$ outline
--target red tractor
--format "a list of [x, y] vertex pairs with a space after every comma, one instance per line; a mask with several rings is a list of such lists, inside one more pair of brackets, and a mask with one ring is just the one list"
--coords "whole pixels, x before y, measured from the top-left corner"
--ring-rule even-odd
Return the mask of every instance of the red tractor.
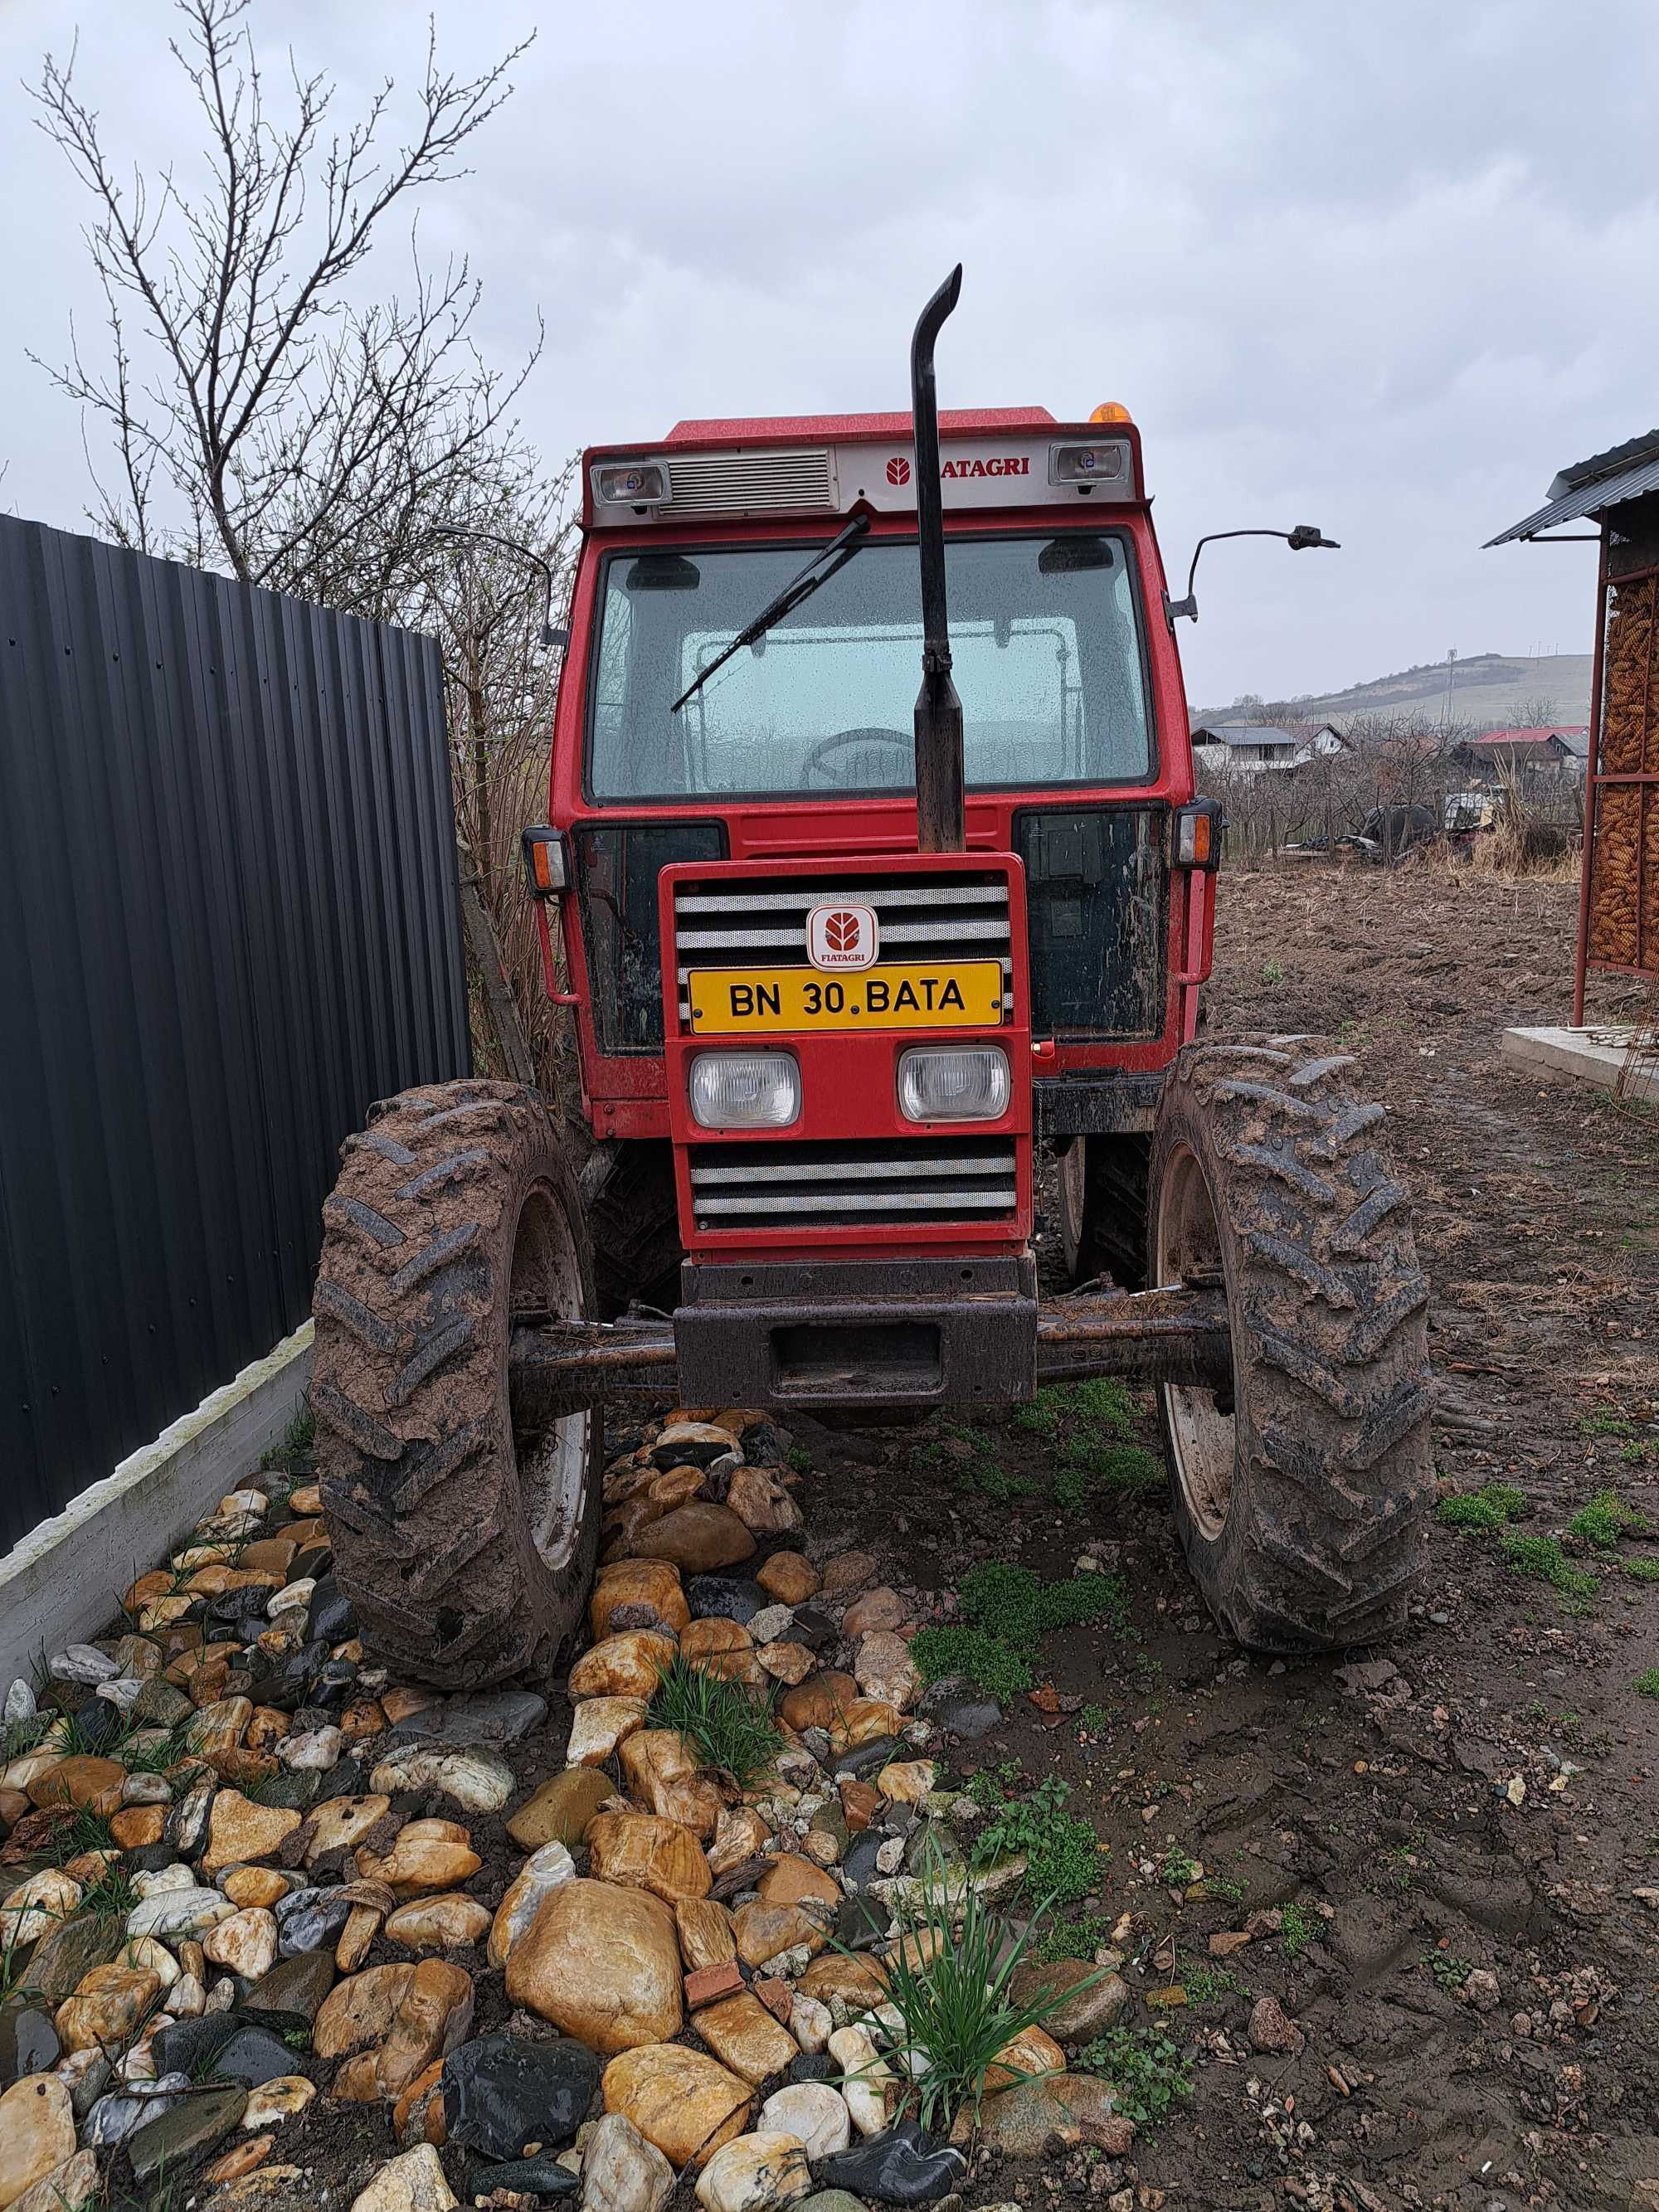
[[[1199, 1038], [1222, 824], [1195, 788], [1174, 617], [1163, 574], [1134, 424], [1115, 405], [1068, 424], [1036, 408], [937, 414], [932, 356], [960, 270], [923, 312], [912, 350], [913, 414], [682, 423], [665, 438], [584, 456], [582, 539], [552, 742], [550, 825], [525, 833], [550, 996], [574, 1011], [592, 1150], [578, 1177], [561, 1121], [538, 1093], [483, 1080], [419, 1089], [386, 1103], [344, 1147], [316, 1287], [314, 1410], [336, 1565], [375, 1649], [412, 1676], [456, 1687], [550, 1668], [580, 1622], [599, 1543], [603, 1399], [676, 1394], [684, 1405], [884, 1412], [1019, 1402], [1046, 1382], [1114, 1373], [1158, 1385], [1180, 1536], [1210, 1609], [1242, 1641], [1263, 1650], [1355, 1645], [1395, 1625], [1418, 1577], [1431, 1467], [1425, 1285], [1375, 1106], [1351, 1095], [1346, 1061], [1291, 1037]], [[1033, 1237], [1040, 1150], [1056, 1146], [1072, 1292], [1039, 1304]], [[555, 902], [571, 988], [560, 988], [551, 919]]]

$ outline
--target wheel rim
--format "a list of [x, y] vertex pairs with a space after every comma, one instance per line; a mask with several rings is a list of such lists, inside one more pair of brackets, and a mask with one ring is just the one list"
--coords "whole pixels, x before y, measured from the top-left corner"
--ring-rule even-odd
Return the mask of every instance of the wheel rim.
[[[1163, 1398], [1176, 1475], [1189, 1516], [1206, 1540], [1215, 1540], [1226, 1523], [1233, 1486], [1236, 1443], [1234, 1416], [1218, 1411], [1212, 1390], [1164, 1385]], [[1160, 1183], [1155, 1228], [1156, 1280], [1159, 1287], [1222, 1274], [1220, 1234], [1208, 1182], [1197, 1156], [1184, 1142], [1173, 1148]]]
[[1063, 1246], [1068, 1267], [1076, 1270], [1081, 1254], [1085, 1197], [1085, 1139], [1075, 1137], [1060, 1155], [1059, 1182]]
[[[549, 1569], [556, 1571], [569, 1565], [580, 1534], [586, 1498], [592, 1413], [586, 1410], [538, 1429], [514, 1429], [514, 1448], [526, 1521], [537, 1551]], [[526, 1194], [515, 1234], [512, 1267], [509, 1327], [541, 1321], [573, 1321], [586, 1318], [580, 1255], [566, 1212], [550, 1186], [537, 1185]]]

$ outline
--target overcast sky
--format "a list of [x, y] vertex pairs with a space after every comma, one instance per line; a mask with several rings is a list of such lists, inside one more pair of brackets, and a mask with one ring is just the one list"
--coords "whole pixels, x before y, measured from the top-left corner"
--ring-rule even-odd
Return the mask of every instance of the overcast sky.
[[[1212, 549], [1200, 571], [1201, 624], [1181, 631], [1193, 702], [1332, 689], [1446, 653], [1589, 648], [1594, 549], [1480, 548], [1540, 501], [1556, 468], [1659, 421], [1659, 166], [1652, 122], [1659, 13], [1649, 0], [1490, 0], [1331, 6], [1330, 0], [1103, 0], [1103, 4], [656, 4], [540, 8], [523, 0], [434, 0], [441, 53], [468, 71], [535, 27], [510, 106], [473, 144], [476, 174], [427, 199], [423, 245], [466, 251], [486, 285], [483, 339], [505, 362], [527, 345], [540, 307], [550, 343], [527, 395], [526, 422], [550, 457], [594, 441], [660, 435], [678, 417], [904, 406], [908, 331], [922, 300], [957, 257], [966, 264], [962, 304], [940, 343], [944, 404], [1043, 404], [1063, 417], [1118, 398], [1140, 424], [1165, 561], [1180, 572], [1200, 530], [1316, 521], [1345, 549], [1294, 556], [1268, 544]], [[0, 332], [0, 501], [18, 514], [78, 527], [88, 488], [78, 418], [26, 356], [62, 354], [70, 313], [95, 322], [78, 187], [29, 118], [23, 84], [81, 28], [80, 88], [101, 112], [110, 148], [152, 167], [192, 143], [188, 90], [167, 52], [168, 0], [0, 0], [0, 191], [9, 305]], [[413, 84], [422, 35], [418, 10], [379, 0], [254, 0], [261, 50], [337, 76], [343, 115], [386, 72]], [[404, 274], [388, 239], [385, 280]]]

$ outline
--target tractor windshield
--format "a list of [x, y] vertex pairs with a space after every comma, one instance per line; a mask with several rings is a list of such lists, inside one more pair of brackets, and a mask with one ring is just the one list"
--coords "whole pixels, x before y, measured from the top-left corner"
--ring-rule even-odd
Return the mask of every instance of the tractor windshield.
[[[753, 644], [740, 649], [674, 714], [672, 704], [802, 568], [801, 546], [612, 554], [605, 562], [590, 704], [588, 787], [597, 802], [702, 795], [836, 797], [913, 788], [912, 712], [920, 680], [921, 626], [916, 553], [913, 542], [867, 542], [804, 603]], [[951, 538], [947, 548], [953, 676], [963, 702], [969, 787], [1039, 789], [1146, 781], [1152, 765], [1137, 591], [1126, 540], [1074, 533], [1058, 538]]]

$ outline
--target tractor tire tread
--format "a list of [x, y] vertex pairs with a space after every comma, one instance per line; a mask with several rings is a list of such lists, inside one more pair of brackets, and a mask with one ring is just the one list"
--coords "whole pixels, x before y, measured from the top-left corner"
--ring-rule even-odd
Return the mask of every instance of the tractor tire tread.
[[1194, 1573], [1216, 1616], [1243, 1643], [1267, 1650], [1353, 1646], [1391, 1632], [1422, 1575], [1424, 1522], [1435, 1490], [1428, 1429], [1432, 1406], [1426, 1334], [1427, 1285], [1417, 1260], [1406, 1192], [1391, 1172], [1377, 1133], [1384, 1109], [1352, 1094], [1346, 1079], [1352, 1055], [1320, 1052], [1303, 1039], [1270, 1070], [1260, 1048], [1218, 1039], [1183, 1048], [1168, 1076], [1153, 1142], [1153, 1188], [1173, 1143], [1190, 1144], [1208, 1174], [1225, 1248], [1234, 1340], [1237, 1449], [1232, 1507], [1215, 1539], [1203, 1535], [1175, 1483], [1176, 1518]]
[[592, 1312], [592, 1283], [575, 1188], [554, 1121], [538, 1094], [516, 1086], [474, 1080], [421, 1086], [372, 1109], [368, 1131], [343, 1146], [337, 1188], [324, 1210], [324, 1247], [313, 1312], [319, 1472], [340, 1582], [356, 1606], [368, 1651], [408, 1678], [452, 1689], [475, 1687], [527, 1669], [545, 1676], [580, 1626], [598, 1544], [598, 1420], [590, 1421], [568, 1560], [551, 1567], [535, 1547], [511, 1421], [507, 1365], [515, 1242], [526, 1196], [534, 1189], [563, 1213], [585, 1313]]

